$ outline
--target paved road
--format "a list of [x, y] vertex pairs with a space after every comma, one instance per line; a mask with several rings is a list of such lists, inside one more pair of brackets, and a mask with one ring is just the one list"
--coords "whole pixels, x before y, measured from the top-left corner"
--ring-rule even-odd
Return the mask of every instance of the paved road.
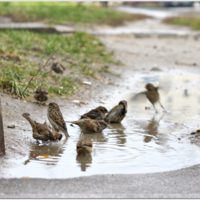
[[117, 10], [124, 12], [135, 14], [142, 14], [150, 16], [161, 20], [165, 18], [170, 17], [177, 16], [181, 14], [194, 12], [198, 12], [200, 8], [188, 7], [183, 7], [165, 8], [153, 8], [155, 9], [149, 8], [139, 8], [123, 6], [119, 6], [118, 8], [117, 6]]
[[0, 179], [0, 198], [70, 198], [200, 198], [200, 192], [199, 188], [200, 184], [200, 165], [196, 165], [185, 169], [174, 171], [161, 173], [121, 175], [96, 175], [92, 176], [68, 179]]

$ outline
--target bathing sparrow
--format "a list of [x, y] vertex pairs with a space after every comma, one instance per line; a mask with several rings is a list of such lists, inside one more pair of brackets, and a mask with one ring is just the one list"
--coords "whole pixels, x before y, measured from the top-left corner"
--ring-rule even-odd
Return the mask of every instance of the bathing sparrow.
[[123, 120], [126, 115], [127, 111], [127, 101], [125, 100], [121, 100], [123, 101], [120, 101], [118, 105], [112, 108], [106, 116], [104, 120], [109, 123], [119, 123]]
[[101, 106], [100, 106], [96, 108], [91, 110], [91, 111], [88, 112], [83, 115], [82, 115], [80, 119], [88, 118], [96, 120], [103, 120], [105, 117], [105, 113], [108, 113], [107, 109], [105, 107]]
[[70, 121], [68, 122], [74, 124], [78, 125], [81, 129], [83, 133], [93, 133], [100, 132], [107, 127], [107, 123], [102, 120], [93, 120], [88, 118], [86, 119], [82, 119], [75, 121]]
[[62, 135], [54, 130], [50, 129], [51, 128], [47, 126], [46, 122], [43, 124], [37, 123], [39, 122], [33, 121], [29, 116], [31, 115], [27, 113], [23, 113], [22, 116], [26, 119], [28, 120], [32, 127], [33, 134], [33, 138], [37, 140], [41, 140], [45, 141], [52, 140], [61, 140], [62, 136]]

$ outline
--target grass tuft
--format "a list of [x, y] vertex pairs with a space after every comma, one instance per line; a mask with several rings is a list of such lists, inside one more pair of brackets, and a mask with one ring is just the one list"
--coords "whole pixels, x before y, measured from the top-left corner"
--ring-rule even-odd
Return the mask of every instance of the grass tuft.
[[[95, 78], [98, 71], [98, 69], [93, 68], [93, 63], [101, 64], [106, 63], [115, 63], [112, 59], [112, 53], [108, 52], [103, 44], [95, 37], [82, 32], [75, 33], [69, 36], [53, 34], [49, 35], [40, 33], [35, 33], [27, 31], [18, 31], [10, 30], [8, 31], [0, 31], [0, 87], [3, 91], [12, 95], [20, 96], [31, 77], [35, 75], [39, 67], [38, 63], [30, 60], [30, 56], [41, 63], [44, 63], [51, 53], [58, 49], [57, 54], [61, 56], [63, 62], [68, 63], [66, 67], [79, 76], [86, 76]], [[38, 75], [29, 86], [24, 95], [26, 97], [33, 93], [37, 87], [44, 86], [51, 95], [66, 95], [71, 96], [78, 89], [79, 81], [69, 74], [59, 76], [52, 72], [47, 73], [47, 69], [40, 71]]]
[[173, 17], [165, 18], [167, 19], [163, 20], [163, 22], [168, 24], [177, 25], [189, 26], [194, 30], [200, 30], [200, 15], [192, 16], [182, 15], [184, 16]]
[[[39, 21], [39, 22], [43, 21], [44, 23], [53, 24], [71, 25], [74, 24], [80, 25], [81, 24], [87, 25], [98, 24], [107, 24], [112, 26], [116, 26], [121, 25], [126, 21], [133, 21], [147, 18], [149, 16], [138, 14], [134, 14], [124, 13], [114, 10], [99, 7], [88, 3], [84, 3], [83, 5], [79, 5], [71, 2], [49, 2], [45, 3], [39, 2], [0, 2], [0, 15], [11, 17], [13, 21], [18, 22], [34, 22]], [[13, 14], [13, 9], [15, 11]]]

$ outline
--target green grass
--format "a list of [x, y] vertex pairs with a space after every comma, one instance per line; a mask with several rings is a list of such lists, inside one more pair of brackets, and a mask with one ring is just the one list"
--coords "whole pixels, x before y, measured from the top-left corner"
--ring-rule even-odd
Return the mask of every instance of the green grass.
[[174, 25], [178, 25], [189, 26], [194, 30], [200, 30], [200, 16], [196, 15], [198, 16], [191, 16], [183, 15], [185, 16], [174, 17], [166, 18], [164, 21], [165, 23]]
[[0, 2], [0, 15], [6, 16], [10, 16], [15, 22], [29, 22], [42, 21], [49, 24], [62, 24], [66, 25], [79, 24], [89, 25], [96, 24], [106, 24], [114, 26], [121, 25], [126, 21], [135, 21], [135, 20], [147, 18], [147, 16], [138, 14], [132, 14], [124, 13], [114, 10], [103, 8], [87, 3], [83, 3], [83, 5], [78, 5], [77, 3], [69, 2]]
[[47, 73], [47, 70], [42, 70], [30, 85], [25, 94], [24, 97], [29, 96], [37, 87], [42, 85], [48, 90], [50, 94], [61, 95], [67, 95], [71, 96], [78, 88], [80, 80], [74, 79], [73, 73], [83, 76], [95, 77], [98, 70], [93, 67], [93, 63], [101, 64], [106, 63], [115, 63], [112, 59], [112, 53], [108, 52], [103, 44], [95, 37], [82, 32], [75, 33], [69, 36], [50, 34], [35, 33], [27, 31], [0, 31], [0, 87], [3, 91], [13, 95], [20, 96], [25, 87], [32, 76], [35, 75], [39, 67], [36, 63], [26, 58], [31, 56], [44, 63], [53, 52], [57, 49], [56, 55], [60, 56], [63, 62], [69, 62], [68, 68], [74, 71], [66, 76], [59, 76], [52, 72]]

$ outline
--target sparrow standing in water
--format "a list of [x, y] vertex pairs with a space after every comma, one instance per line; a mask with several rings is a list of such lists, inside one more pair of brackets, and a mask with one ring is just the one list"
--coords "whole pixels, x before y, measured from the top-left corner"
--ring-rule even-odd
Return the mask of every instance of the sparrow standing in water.
[[121, 100], [123, 101], [120, 101], [118, 105], [111, 109], [109, 113], [107, 115], [104, 120], [109, 123], [119, 123], [123, 120], [126, 115], [127, 111], [127, 101], [125, 100]]
[[54, 132], [52, 132], [52, 129], [50, 130], [46, 123], [46, 122], [43, 124], [37, 123], [39, 122], [33, 121], [29, 116], [31, 115], [27, 113], [23, 113], [22, 116], [28, 120], [32, 127], [33, 134], [33, 138], [37, 140], [47, 141], [50, 140], [61, 140], [62, 136], [62, 135], [54, 130]]
[[53, 62], [52, 66], [51, 67], [52, 70], [57, 73], [62, 74], [65, 69], [65, 68], [61, 63], [57, 62]]
[[145, 87], [148, 90], [144, 92], [142, 92], [140, 93], [135, 96], [134, 98], [136, 98], [140, 95], [142, 94], [146, 95], [147, 99], [151, 102], [155, 110], [157, 111], [155, 107], [155, 103], [159, 102], [160, 106], [164, 109], [162, 110], [165, 110], [163, 106], [160, 102], [160, 96], [158, 91], [159, 87], [155, 87], [153, 84], [149, 83], [147, 83]]
[[42, 87], [41, 87], [37, 88], [37, 90], [35, 92], [34, 98], [38, 101], [40, 102], [44, 102], [48, 100], [48, 93], [46, 89]]
[[90, 154], [92, 151], [92, 147], [93, 147], [92, 143], [90, 139], [82, 139], [78, 141], [76, 148], [77, 153], [80, 154], [87, 154], [85, 153]]
[[107, 109], [105, 107], [101, 106], [100, 106], [96, 108], [91, 110], [91, 111], [88, 112], [83, 115], [82, 115], [80, 119], [91, 118], [89, 119], [99, 120], [103, 120], [105, 117], [105, 113], [108, 113]]
[[44, 124], [50, 131], [51, 132], [50, 136], [50, 140], [57, 140], [55, 139], [61, 140], [62, 136], [63, 135], [58, 132], [53, 128], [46, 123], [46, 122], [45, 120]]
[[86, 119], [82, 119], [75, 121], [70, 121], [68, 122], [74, 124], [78, 125], [81, 129], [83, 133], [93, 133], [100, 132], [107, 127], [107, 123], [102, 120], [93, 120], [88, 118]]
[[61, 112], [59, 107], [58, 104], [54, 103], [49, 103], [48, 108], [48, 112], [47, 114], [49, 121], [51, 124], [55, 129], [57, 131], [61, 130], [65, 135], [67, 137], [69, 137], [68, 130], [67, 132], [67, 127]]

